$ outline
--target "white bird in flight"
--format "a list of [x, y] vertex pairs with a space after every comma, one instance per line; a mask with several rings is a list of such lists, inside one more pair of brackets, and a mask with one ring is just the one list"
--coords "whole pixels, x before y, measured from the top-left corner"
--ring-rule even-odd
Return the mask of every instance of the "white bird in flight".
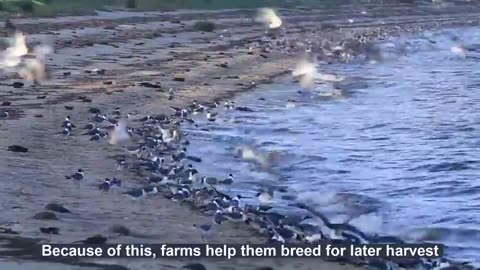
[[316, 67], [314, 63], [306, 60], [303, 60], [298, 63], [296, 67], [293, 71], [292, 73], [293, 77], [298, 78], [300, 83], [301, 87], [306, 88], [311, 88], [314, 86], [315, 82], [315, 77], [317, 73]]
[[344, 81], [346, 78], [343, 76], [318, 72], [315, 63], [307, 60], [303, 60], [297, 63], [297, 67], [293, 70], [292, 75], [293, 77], [298, 78], [300, 85], [304, 88], [313, 88], [317, 79], [326, 83], [332, 83]]
[[1, 53], [0, 64], [2, 68], [12, 68], [16, 66], [21, 63], [21, 57], [26, 55], [28, 53], [28, 49], [25, 42], [25, 36], [20, 32], [16, 32], [12, 38], [8, 40], [9, 46], [6, 50]]
[[26, 38], [24, 34], [20, 32], [16, 32], [8, 41], [10, 45], [6, 50], [0, 53], [0, 68], [17, 72], [22, 78], [29, 80], [38, 81], [46, 78], [45, 65], [45, 61], [46, 55], [51, 54], [53, 51], [52, 47], [45, 45], [37, 45], [31, 53], [26, 45]]
[[127, 125], [125, 121], [121, 120], [120, 120], [115, 126], [113, 130], [110, 134], [109, 144], [121, 144], [129, 140], [131, 138], [130, 137], [127, 131]]
[[265, 23], [270, 29], [274, 29], [279, 28], [282, 24], [282, 20], [277, 15], [273, 9], [269, 8], [260, 8], [258, 14], [258, 20], [261, 22]]

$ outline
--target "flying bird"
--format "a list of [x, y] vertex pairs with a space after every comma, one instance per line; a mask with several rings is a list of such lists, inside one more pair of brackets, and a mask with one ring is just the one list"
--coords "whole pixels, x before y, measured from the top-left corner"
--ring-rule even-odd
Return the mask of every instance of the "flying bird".
[[115, 124], [114, 128], [112, 132], [110, 132], [109, 144], [121, 144], [129, 140], [131, 138], [130, 137], [127, 131], [127, 126], [125, 121], [121, 120], [116, 124]]
[[297, 65], [295, 69], [293, 70], [292, 75], [299, 80], [301, 87], [306, 88], [312, 88], [315, 84], [315, 77], [317, 73], [316, 67], [314, 63], [306, 60], [301, 60]]
[[4, 51], [0, 53], [0, 68], [17, 72], [22, 78], [33, 81], [36, 83], [47, 78], [47, 74], [45, 68], [45, 57], [53, 52], [52, 46], [44, 45], [35, 46], [31, 52], [26, 45], [26, 38], [24, 34], [20, 32], [16, 32], [9, 40], [10, 46]]
[[268, 26], [268, 28], [273, 29], [279, 28], [282, 24], [282, 20], [278, 17], [274, 10], [270, 8], [260, 8], [258, 12], [258, 20]]
[[9, 46], [6, 50], [1, 53], [0, 59], [0, 66], [3, 68], [13, 68], [21, 63], [21, 58], [28, 53], [28, 49], [25, 40], [25, 36], [20, 32], [16, 32], [13, 37], [8, 40]]

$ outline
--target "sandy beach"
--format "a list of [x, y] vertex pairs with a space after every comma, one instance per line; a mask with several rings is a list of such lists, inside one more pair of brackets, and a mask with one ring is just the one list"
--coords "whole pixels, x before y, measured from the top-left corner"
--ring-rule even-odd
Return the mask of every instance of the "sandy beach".
[[[88, 108], [95, 107], [109, 113], [118, 107], [136, 117], [147, 114], [170, 113], [169, 106], [183, 107], [193, 100], [202, 101], [225, 100], [242, 91], [252, 91], [263, 84], [292, 79], [289, 75], [302, 53], [294, 50], [287, 53], [274, 45], [270, 52], [263, 51], [265, 26], [252, 22], [255, 10], [224, 10], [220, 11], [177, 11], [138, 13], [132, 12], [101, 12], [96, 16], [12, 19], [13, 23], [26, 34], [29, 44], [44, 43], [54, 45], [55, 51], [46, 62], [52, 77], [40, 85], [34, 85], [11, 74], [2, 74], [0, 92], [0, 110], [9, 111], [10, 117], [0, 121], [0, 205], [3, 211], [0, 221], [1, 228], [10, 228], [23, 237], [51, 243], [69, 243], [97, 234], [106, 235], [111, 243], [199, 243], [203, 241], [192, 224], [206, 223], [210, 217], [177, 202], [158, 196], [137, 202], [114, 194], [101, 195], [94, 187], [105, 178], [119, 177], [130, 187], [143, 181], [145, 177], [131, 172], [115, 170], [115, 156], [125, 154], [121, 146], [111, 146], [104, 142], [92, 142], [79, 134], [66, 138], [57, 135], [64, 117], [69, 115], [77, 126], [81, 127], [87, 124]], [[393, 35], [407, 35], [423, 31], [462, 25], [478, 25], [480, 6], [472, 4], [445, 6], [393, 4], [384, 6], [371, 5], [345, 7], [343, 14], [333, 13], [327, 10], [278, 10], [285, 23], [285, 35], [290, 39], [303, 40], [307, 38], [329, 40], [333, 43], [362, 34], [377, 39]], [[208, 269], [257, 269], [268, 266], [274, 269], [352, 269], [361, 267], [311, 259], [257, 259], [213, 260], [201, 259]], [[134, 260], [113, 259], [95, 261], [82, 265], [98, 269], [177, 269], [191, 260], [186, 259], [152, 260]], [[218, 229], [210, 241], [214, 243], [263, 243], [264, 239], [245, 226], [228, 223]], [[65, 214], [57, 214], [59, 220], [40, 220], [31, 218], [37, 213], [45, 211], [44, 205], [58, 201], [73, 212]], [[27, 251], [13, 254], [16, 259], [9, 260], [10, 253], [5, 249], [0, 253], [8, 269], [31, 269], [31, 265], [18, 262], [18, 258], [32, 260]], [[86, 180], [78, 190], [63, 176], [83, 167], [89, 173]], [[195, 22], [206, 19], [214, 22], [217, 28], [212, 32], [202, 32], [194, 29]], [[38, 227], [54, 226], [60, 228], [61, 235], [40, 234]], [[127, 226], [132, 232], [128, 237], [111, 231], [113, 225]], [[20, 145], [29, 148], [28, 153], [17, 153], [6, 150], [11, 145]], [[54, 269], [49, 262], [32, 262], [36, 269]], [[105, 69], [105, 74], [86, 74], [88, 69]], [[141, 86], [142, 81], [162, 86], [157, 88]], [[168, 101], [168, 91], [172, 87], [175, 91], [175, 98]], [[12, 82], [25, 82], [22, 88], [12, 88]], [[80, 265], [85, 262], [74, 261], [61, 263]], [[11, 239], [9, 235], [1, 234], [0, 239]], [[73, 106], [70, 111], [64, 106]]]

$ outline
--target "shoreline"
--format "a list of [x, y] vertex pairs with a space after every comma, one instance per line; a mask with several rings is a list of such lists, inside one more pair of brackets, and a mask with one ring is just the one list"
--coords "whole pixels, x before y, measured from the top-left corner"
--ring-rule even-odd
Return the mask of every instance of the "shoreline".
[[[122, 196], [98, 196], [94, 188], [103, 178], [117, 176], [127, 183], [137, 183], [142, 180], [136, 175], [113, 171], [114, 161], [105, 158], [123, 153], [120, 149], [112, 149], [103, 142], [92, 147], [92, 143], [79, 135], [66, 140], [53, 136], [65, 115], [70, 114], [77, 126], [85, 125], [88, 107], [98, 107], [110, 113], [116, 106], [140, 116], [150, 112], [158, 113], [167, 112], [169, 105], [183, 107], [194, 99], [200, 102], [207, 102], [217, 98], [226, 99], [250, 89], [252, 80], [257, 85], [285, 79], [284, 75], [296, 64], [297, 56], [285, 57], [284, 53], [273, 51], [265, 58], [259, 56], [261, 48], [255, 49], [253, 55], [249, 55], [245, 49], [235, 47], [232, 43], [248, 41], [262, 35], [261, 25], [242, 33], [244, 26], [229, 31], [233, 38], [218, 39], [219, 30], [212, 34], [204, 34], [171, 30], [179, 27], [166, 22], [167, 31], [159, 33], [143, 24], [140, 31], [128, 31], [133, 28], [125, 26], [114, 29], [118, 38], [106, 37], [105, 33], [111, 32], [109, 23], [101, 30], [83, 33], [60, 33], [58, 45], [61, 53], [52, 56], [53, 60], [47, 65], [53, 68], [53, 82], [47, 82], [42, 86], [17, 89], [2, 86], [0, 101], [11, 101], [13, 105], [0, 108], [8, 110], [13, 118], [0, 121], [0, 129], [6, 138], [1, 141], [1, 150], [12, 144], [24, 145], [30, 149], [29, 153], [21, 154], [4, 151], [0, 159], [2, 174], [6, 175], [4, 197], [0, 202], [15, 213], [5, 217], [18, 221], [11, 228], [29, 237], [45, 237], [50, 241], [70, 242], [91, 236], [92, 229], [100, 227], [95, 233], [107, 233], [110, 226], [119, 223], [141, 233], [148, 231], [154, 242], [178, 243], [178, 239], [201, 242], [199, 235], [190, 225], [195, 222], [206, 222], [211, 219], [160, 196], [134, 205], [129, 209], [118, 209], [118, 205], [129, 203]], [[231, 243], [258, 243], [259, 239], [251, 232], [233, 224], [226, 224], [215, 240]], [[42, 221], [30, 219], [34, 214], [43, 210], [43, 206], [52, 201], [60, 201], [72, 211], [72, 215], [59, 215], [61, 221]], [[62, 181], [63, 175], [75, 170], [79, 165], [87, 169], [89, 177], [82, 191], [75, 190], [66, 182]], [[68, 234], [59, 236], [40, 235], [37, 227], [49, 224], [56, 226]], [[256, 262], [239, 262], [239, 269], [252, 269], [263, 261], [267, 265], [286, 261], [263, 259]], [[297, 35], [316, 35], [300, 29], [306, 25], [310, 28], [308, 20], [286, 29], [297, 30]], [[326, 34], [320, 29], [315, 29], [324, 38], [341, 39], [345, 35], [337, 30]], [[141, 87], [136, 84], [143, 81], [160, 81], [161, 90]], [[86, 68], [106, 68], [106, 75], [87, 75], [82, 72]], [[178, 96], [172, 101], [166, 100], [169, 87], [178, 89]], [[147, 239], [114, 236], [116, 240], [128, 242], [136, 241], [142, 242]], [[354, 267], [324, 262], [329, 269], [350, 269]], [[170, 39], [158, 48], [156, 44], [148, 44], [149, 36], [156, 42], [160, 39]], [[42, 26], [37, 26], [30, 30], [26, 27], [26, 33], [41, 33]], [[90, 103], [77, 101], [83, 94], [94, 100]], [[290, 264], [304, 263], [301, 269], [309, 269], [308, 263], [294, 259]], [[74, 35], [82, 36], [94, 44], [89, 46], [80, 39], [75, 39]], [[163, 231], [173, 221], [178, 224], [178, 228]], [[123, 58], [113, 62], [117, 48]], [[123, 37], [127, 37], [129, 44], [117, 44]], [[64, 105], [74, 105], [73, 111], [65, 111]], [[185, 82], [170, 80], [175, 77], [185, 78]], [[240, 32], [241, 39], [237, 42], [235, 30]], [[396, 29], [383, 28], [390, 35]], [[75, 56], [75, 50], [85, 50], [79, 56]], [[73, 72], [70, 76], [61, 76], [64, 71]], [[284, 268], [274, 265], [275, 269], [289, 269], [287, 264]], [[52, 31], [47, 22], [44, 31]], [[216, 66], [228, 62], [228, 68]], [[19, 81], [9, 76], [7, 82]], [[97, 43], [95, 36], [105, 37]], [[357, 31], [373, 31], [366, 27]], [[43, 118], [35, 118], [34, 114], [42, 114]], [[142, 55], [129, 54], [139, 50]], [[420, 30], [417, 23], [411, 29]], [[68, 43], [72, 38], [80, 43]], [[222, 47], [226, 49], [219, 52], [214, 50]], [[112, 85], [106, 85], [106, 81], [114, 81]], [[212, 44], [211, 38], [216, 38], [216, 44]], [[141, 46], [146, 45], [147, 49], [143, 51]]]

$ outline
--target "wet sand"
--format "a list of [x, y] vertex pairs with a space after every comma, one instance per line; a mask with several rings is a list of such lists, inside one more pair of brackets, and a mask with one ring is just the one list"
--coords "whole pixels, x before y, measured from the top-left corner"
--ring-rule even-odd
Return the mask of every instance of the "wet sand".
[[[299, 55], [275, 50], [267, 54], [255, 47], [249, 55], [249, 50], [264, 34], [265, 28], [251, 21], [254, 10], [228, 10], [224, 11], [185, 11], [140, 13], [104, 12], [97, 16], [13, 20], [19, 29], [27, 33], [29, 43], [44, 42], [54, 44], [56, 52], [47, 63], [52, 79], [36, 87], [27, 82], [23, 88], [13, 88], [10, 84], [20, 80], [11, 74], [3, 74], [0, 89], [0, 104], [8, 100], [12, 105], [0, 107], [10, 113], [10, 119], [0, 121], [0, 193], [0, 204], [3, 210], [0, 226], [11, 228], [23, 237], [40, 238], [53, 243], [68, 243], [97, 234], [108, 236], [110, 243], [193, 243], [202, 241], [199, 232], [191, 225], [207, 223], [211, 218], [186, 206], [159, 196], [137, 201], [115, 194], [102, 195], [95, 186], [105, 178], [119, 177], [127, 187], [135, 187], [145, 179], [133, 173], [115, 170], [114, 156], [126, 153], [119, 147], [113, 147], [104, 142], [91, 142], [77, 129], [69, 139], [56, 135], [65, 116], [70, 115], [77, 126], [82, 127], [87, 123], [88, 107], [97, 107], [108, 113], [117, 107], [138, 117], [147, 113], [156, 114], [170, 111], [169, 106], [184, 106], [193, 100], [206, 101], [231, 97], [236, 93], [254, 88], [252, 82], [256, 85], [288, 79], [284, 77], [295, 64]], [[342, 16], [328, 11], [280, 10], [289, 37], [301, 40], [310, 37], [339, 41], [348, 36], [363, 34], [374, 37], [411, 33], [429, 29], [461, 25], [477, 25], [480, 7], [469, 5], [454, 7], [410, 7], [406, 5], [393, 5], [383, 8], [373, 5], [361, 7], [346, 7]], [[240, 259], [231, 261], [201, 259], [211, 269], [254, 269], [261, 266], [271, 266], [275, 269], [350, 269], [355, 267], [326, 262], [316, 259]], [[226, 223], [209, 240], [216, 243], [263, 243], [263, 239], [244, 226]], [[117, 264], [132, 269], [175, 269], [189, 261], [188, 259], [150, 260], [111, 260], [95, 261], [99, 264]], [[31, 218], [51, 202], [59, 202], [71, 210], [72, 214], [58, 214], [59, 220], [48, 221]], [[63, 177], [82, 167], [87, 171], [87, 178], [79, 190]], [[204, 33], [193, 30], [196, 20], [207, 18], [216, 23], [217, 29], [212, 33]], [[143, 237], [120, 236], [108, 230], [114, 224], [124, 225]], [[61, 235], [44, 235], [39, 232], [39, 227], [59, 226]], [[28, 153], [15, 153], [6, 150], [13, 143], [29, 148]], [[159, 89], [138, 86], [139, 82], [158, 82], [163, 86]], [[84, 69], [106, 68], [104, 75], [86, 74]], [[169, 87], [176, 90], [175, 100], [167, 100]], [[337, 29], [329, 29], [325, 23], [337, 25]], [[87, 96], [92, 102], [82, 102], [81, 96]], [[17, 269], [31, 269], [28, 265], [19, 265]], [[72, 111], [64, 109], [65, 105], [74, 107]], [[347, 18], [354, 18], [355, 23], [348, 23]]]

